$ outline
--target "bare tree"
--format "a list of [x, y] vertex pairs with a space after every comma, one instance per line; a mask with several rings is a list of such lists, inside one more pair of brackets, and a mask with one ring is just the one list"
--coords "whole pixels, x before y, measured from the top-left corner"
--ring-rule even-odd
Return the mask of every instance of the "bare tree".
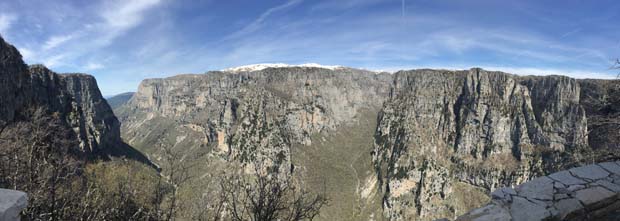
[[212, 190], [210, 185], [206, 185], [203, 189], [205, 192], [191, 204], [191, 220], [204, 221], [218, 221], [222, 219], [221, 215], [225, 208], [225, 198], [222, 191], [218, 191]]
[[[39, 108], [21, 112], [20, 120], [4, 125], [0, 131], [0, 188], [7, 188], [21, 190], [28, 194], [29, 202], [28, 207], [23, 211], [23, 215], [26, 220], [153, 220], [157, 218], [151, 215], [151, 205], [137, 202], [138, 197], [149, 197], [140, 195], [139, 188], [145, 188], [133, 183], [135, 179], [128, 179], [136, 175], [129, 168], [122, 174], [110, 167], [101, 167], [107, 176], [98, 177], [97, 173], [87, 173], [87, 165], [96, 163], [87, 160], [85, 155], [81, 152], [73, 131], [66, 125], [59, 113], [48, 113], [45, 109]], [[159, 205], [154, 200], [152, 204]]]
[[75, 185], [74, 181], [78, 177], [83, 165], [79, 159], [80, 155], [75, 153], [73, 148], [78, 147], [68, 138], [72, 135], [68, 129], [64, 129], [61, 125], [63, 123], [58, 114], [48, 114], [43, 108], [30, 110], [26, 112], [30, 120], [20, 121], [5, 127], [0, 135], [0, 162], [0, 177], [4, 177], [0, 183], [3, 187], [22, 190], [28, 193], [30, 201], [29, 206], [24, 210], [28, 219], [45, 220], [60, 220], [70, 212], [75, 196], [71, 190]]
[[183, 153], [172, 150], [172, 146], [162, 147], [163, 152], [162, 154], [164, 166], [157, 182], [156, 195], [156, 201], [162, 201], [166, 203], [158, 205], [157, 204], [156, 211], [160, 220], [174, 220], [177, 216], [179, 205], [179, 191], [192, 177], [190, 173], [191, 168], [195, 166], [190, 161], [184, 158], [186, 157]]
[[245, 220], [261, 221], [282, 220], [288, 221], [307, 220], [312, 220], [320, 213], [320, 209], [329, 202], [324, 194], [312, 194], [304, 189], [296, 187], [292, 181], [292, 177], [287, 175], [286, 178], [279, 178], [278, 174], [270, 174], [256, 166], [256, 170], [253, 176], [235, 175], [224, 176], [221, 180], [220, 184], [223, 200], [226, 204], [226, 210], [232, 220], [240, 221]]

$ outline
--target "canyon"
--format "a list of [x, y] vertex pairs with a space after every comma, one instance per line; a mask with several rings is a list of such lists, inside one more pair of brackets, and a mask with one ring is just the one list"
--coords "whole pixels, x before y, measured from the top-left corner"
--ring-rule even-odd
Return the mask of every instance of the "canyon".
[[233, 161], [249, 167], [259, 164], [271, 167], [283, 174], [292, 175], [308, 186], [326, 191], [334, 201], [321, 215], [321, 219], [358, 220], [429, 220], [445, 217], [454, 218], [487, 202], [489, 192], [497, 188], [519, 184], [540, 176], [586, 163], [618, 159], [618, 144], [619, 82], [611, 80], [580, 80], [562, 76], [521, 76], [476, 68], [460, 71], [423, 69], [397, 72], [393, 74], [341, 67], [325, 68], [302, 65], [235, 69], [157, 79], [144, 80], [132, 98], [115, 110], [122, 124], [122, 137], [157, 163], [165, 149], [183, 152], [189, 160], [201, 162], [202, 179], [207, 179]]
[[83, 156], [85, 161], [131, 159], [165, 171], [169, 153], [180, 154], [179, 162], [191, 164], [191, 182], [180, 189], [181, 199], [190, 203], [218, 189], [212, 185], [219, 173], [236, 169], [249, 174], [256, 168], [267, 168], [270, 173], [294, 178], [296, 182], [318, 193], [323, 191], [330, 199], [330, 204], [321, 210], [319, 220], [431, 220], [439, 218], [455, 218], [490, 202], [489, 193], [499, 188], [514, 186], [548, 174], [582, 165], [620, 159], [620, 81], [577, 79], [561, 76], [522, 76], [476, 68], [465, 70], [443, 70], [421, 69], [387, 73], [338, 66], [294, 65], [247, 67], [142, 81], [136, 92], [115, 98], [114, 110], [102, 96], [94, 77], [84, 74], [58, 74], [41, 65], [27, 66], [16, 49], [0, 38], [0, 134], [23, 134], [21, 123], [54, 120], [45, 130], [57, 132], [56, 137], [69, 144], [76, 155]]

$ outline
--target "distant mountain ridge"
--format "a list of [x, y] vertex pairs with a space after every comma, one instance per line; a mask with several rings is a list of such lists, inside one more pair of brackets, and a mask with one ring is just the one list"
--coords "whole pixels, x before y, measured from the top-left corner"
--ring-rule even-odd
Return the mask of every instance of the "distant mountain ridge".
[[131, 97], [136, 93], [134, 92], [126, 92], [124, 93], [123, 93], [108, 97], [106, 99], [107, 102], [113, 110], [123, 105], [131, 99]]
[[296, 65], [287, 64], [283, 63], [261, 63], [259, 64], [254, 64], [235, 67], [233, 67], [222, 70], [224, 72], [247, 72], [258, 71], [263, 70], [267, 68], [275, 68], [298, 67], [305, 67], [320, 68], [332, 70], [341, 69], [345, 68], [344, 66], [332, 65], [323, 65], [315, 63], [308, 63]]

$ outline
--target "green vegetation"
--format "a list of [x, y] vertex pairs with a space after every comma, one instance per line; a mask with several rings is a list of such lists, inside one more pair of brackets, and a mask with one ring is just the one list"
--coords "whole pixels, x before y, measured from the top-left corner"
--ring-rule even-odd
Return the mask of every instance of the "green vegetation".
[[376, 179], [372, 166], [372, 161], [370, 153], [372, 149], [374, 130], [376, 126], [376, 114], [371, 111], [367, 111], [358, 116], [359, 122], [341, 126], [337, 131], [331, 131], [327, 134], [313, 134], [311, 146], [296, 145], [292, 149], [292, 162], [295, 166], [295, 174], [298, 180], [314, 191], [325, 191], [327, 196], [331, 199], [329, 205], [323, 208], [318, 218], [320, 220], [367, 220], [373, 217], [377, 220], [382, 218], [381, 201], [382, 194], [377, 192], [380, 188], [372, 184]]

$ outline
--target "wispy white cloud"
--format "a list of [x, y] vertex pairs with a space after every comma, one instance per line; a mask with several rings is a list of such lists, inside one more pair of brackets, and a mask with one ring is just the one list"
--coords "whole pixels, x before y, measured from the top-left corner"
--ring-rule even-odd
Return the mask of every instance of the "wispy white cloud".
[[111, 2], [104, 6], [100, 14], [104, 21], [103, 23], [93, 25], [98, 29], [102, 29], [104, 35], [97, 39], [104, 44], [108, 44], [112, 40], [120, 35], [142, 23], [145, 15], [146, 11], [156, 6], [162, 2], [161, 0], [137, 0], [129, 1], [122, 0]]
[[270, 8], [264, 12], [257, 18], [253, 21], [239, 30], [233, 33], [227, 37], [227, 39], [232, 38], [237, 38], [242, 36], [253, 32], [259, 29], [263, 24], [268, 17], [275, 13], [286, 10], [299, 4], [303, 2], [303, 0], [289, 0], [289, 1], [281, 5], [280, 5]]
[[581, 29], [583, 28], [576, 28], [561, 35], [560, 38], [565, 38], [571, 35], [573, 35], [583, 30]]
[[26, 48], [18, 48], [18, 50], [22, 56], [24, 60], [29, 60], [33, 58], [34, 54], [32, 51]]
[[313, 6], [311, 10], [317, 11], [315, 10], [345, 10], [354, 8], [358, 8], [387, 2], [384, 0], [329, 0], [327, 1], [323, 1]]
[[[451, 13], [470, 2], [415, 4], [406, 1], [407, 16], [402, 16], [402, 1], [368, 0], [322, 0], [318, 1], [282, 0], [276, 5], [266, 6], [256, 14], [242, 20], [238, 16], [255, 10], [228, 12], [229, 5], [214, 10], [208, 15], [221, 19], [215, 24], [205, 22], [197, 17], [204, 16], [205, 9], [221, 1], [212, 1], [199, 7], [175, 1], [157, 0], [98, 0], [88, 4], [75, 4], [75, 2], [49, 3], [39, 0], [22, 0], [23, 5], [33, 5], [31, 1], [40, 1], [46, 5], [39, 8], [54, 8], [54, 10], [31, 10], [29, 6], [19, 11], [19, 26], [12, 20], [11, 42], [18, 42], [31, 36], [34, 40], [17, 45], [28, 62], [44, 63], [61, 71], [93, 71], [101, 81], [103, 90], [109, 94], [133, 89], [143, 78], [162, 77], [180, 73], [196, 73], [252, 63], [320, 63], [374, 69], [395, 70], [413, 67], [448, 68], [458, 63], [462, 70], [477, 66], [487, 69], [526, 74], [557, 74], [603, 78], [607, 75], [605, 69], [618, 43], [617, 38], [605, 44], [618, 31], [596, 34], [591, 30], [593, 26], [603, 29], [598, 25], [571, 24], [544, 31], [535, 24], [523, 24], [519, 21], [503, 21], [498, 13], [485, 14], [490, 18], [471, 17], [493, 4], [477, 2], [465, 13]], [[224, 26], [238, 27], [229, 34], [217, 29]], [[555, 15], [553, 26], [566, 19]], [[615, 30], [612, 23], [608, 23], [606, 29]], [[33, 26], [22, 29], [22, 23]], [[27, 22], [27, 17], [39, 17]], [[23, 32], [19, 37], [12, 33]], [[583, 30], [572, 29], [583, 26]]]
[[65, 65], [64, 61], [62, 60], [65, 59], [67, 56], [67, 54], [56, 54], [58, 55], [54, 55], [47, 57], [43, 58], [42, 63], [48, 67], [51, 68], [55, 68], [59, 66]]
[[0, 34], [5, 35], [17, 18], [18, 17], [12, 14], [0, 14]]
[[102, 64], [94, 62], [90, 62], [86, 64], [85, 69], [86, 70], [88, 71], [97, 70], [104, 68], [105, 66]]
[[49, 50], [54, 48], [74, 38], [74, 35], [60, 35], [58, 36], [53, 36], [45, 42], [42, 48], [44, 50]]
[[[58, 20], [50, 19], [53, 22], [59, 22], [65, 24], [58, 26], [66, 30], [59, 30], [63, 34], [54, 35], [48, 38], [38, 47], [23, 47], [23, 49], [31, 52], [36, 51], [36, 55], [30, 54], [27, 60], [37, 63], [42, 63], [50, 67], [63, 67], [78, 71], [83, 70], [89, 71], [103, 68], [102, 64], [85, 62], [83, 60], [83, 56], [96, 56], [100, 54], [99, 50], [110, 45], [115, 43], [115, 40], [143, 23], [148, 11], [163, 2], [160, 0], [134, 0], [130, 1], [120, 0], [113, 1], [105, 1], [98, 5], [93, 6], [90, 10], [77, 13], [76, 17], [86, 20], [83, 22], [77, 22], [73, 21], [69, 22], [64, 18]], [[72, 7], [62, 7], [70, 10], [63, 13], [74, 13]]]

